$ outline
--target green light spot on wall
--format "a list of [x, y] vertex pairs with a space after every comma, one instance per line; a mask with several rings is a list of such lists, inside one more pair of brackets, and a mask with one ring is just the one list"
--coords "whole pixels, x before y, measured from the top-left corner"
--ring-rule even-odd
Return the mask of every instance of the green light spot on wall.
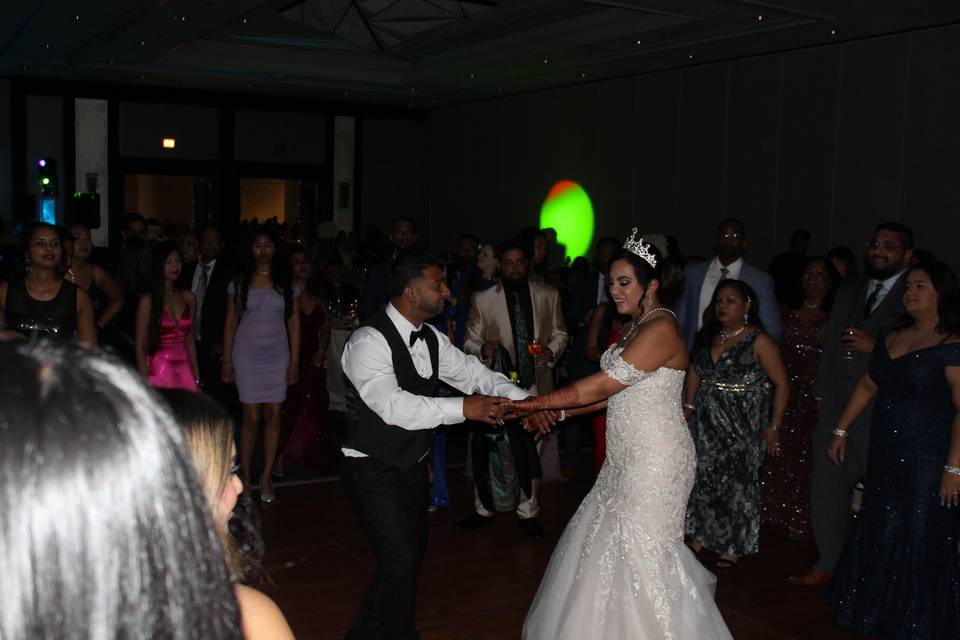
[[550, 190], [542, 206], [540, 216], [540, 228], [553, 228], [557, 233], [557, 241], [566, 247], [566, 256], [571, 259], [586, 255], [590, 246], [594, 230], [594, 214], [592, 204], [585, 190], [575, 181], [563, 180], [555, 184]]

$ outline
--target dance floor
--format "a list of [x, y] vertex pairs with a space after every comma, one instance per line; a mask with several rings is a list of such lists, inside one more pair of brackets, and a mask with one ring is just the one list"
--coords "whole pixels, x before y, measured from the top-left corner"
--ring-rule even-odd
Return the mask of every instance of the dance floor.
[[[542, 490], [541, 521], [547, 533], [539, 542], [525, 538], [514, 514], [498, 514], [494, 525], [467, 532], [454, 530], [451, 523], [471, 512], [472, 484], [457, 467], [448, 470], [453, 508], [430, 513], [429, 548], [419, 577], [417, 623], [424, 640], [498, 640], [520, 638], [523, 619], [555, 544], [566, 523], [589, 488], [586, 467], [577, 482], [545, 485]], [[374, 557], [337, 479], [290, 486], [277, 485], [277, 501], [269, 506], [257, 503], [267, 550], [264, 565], [271, 583], [263, 587], [277, 601], [300, 640], [341, 640], [351, 623], [373, 571]], [[786, 574], [805, 569], [816, 555], [812, 545], [788, 541], [765, 529], [761, 538], [761, 554], [743, 559], [737, 569], [720, 572], [717, 599], [730, 630], [737, 640], [859, 638], [833, 625], [820, 589], [797, 588], [783, 581]], [[709, 566], [715, 558], [705, 552], [700, 559]]]

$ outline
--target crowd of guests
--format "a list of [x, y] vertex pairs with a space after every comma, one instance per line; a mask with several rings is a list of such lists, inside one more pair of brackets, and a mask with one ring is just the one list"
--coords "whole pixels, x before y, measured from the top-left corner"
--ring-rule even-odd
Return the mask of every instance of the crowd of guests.
[[[863, 633], [905, 638], [948, 637], [960, 620], [960, 433], [960, 288], [951, 269], [915, 247], [912, 230], [897, 222], [879, 224], [867, 241], [863, 276], [854, 250], [838, 246], [824, 256], [809, 257], [810, 233], [799, 228], [791, 235], [789, 249], [763, 270], [746, 261], [747, 228], [730, 218], [717, 226], [713, 257], [684, 257], [675, 238], [646, 235], [683, 273], [683, 289], [673, 306], [692, 359], [681, 403], [697, 447], [697, 472], [686, 515], [688, 542], [695, 552], [711, 551], [718, 569], [731, 570], [761, 546], [761, 524], [794, 540], [814, 540], [820, 558], [809, 571], [789, 577], [798, 586], [830, 585], [829, 598], [839, 621]], [[311, 463], [332, 469], [340, 454], [330, 422], [327, 376], [342, 375], [331, 356], [333, 330], [351, 330], [381, 310], [390, 295], [391, 266], [397, 257], [420, 244], [414, 219], [397, 218], [381, 242], [340, 237], [319, 250], [297, 241], [294, 228], [248, 223], [227, 251], [220, 229], [207, 227], [168, 241], [150, 241], [143, 219], [133, 213], [123, 220], [123, 246], [115, 260], [95, 265], [89, 228], [35, 224], [22, 235], [23, 268], [0, 284], [1, 337], [10, 340], [33, 336], [70, 337], [91, 348], [103, 346], [129, 361], [152, 387], [204, 392], [217, 402], [205, 404], [196, 393], [167, 392], [170, 403], [208, 412], [204, 446], [220, 447], [214, 461], [200, 462], [190, 449], [210, 511], [196, 522], [214, 521], [206, 543], [219, 547], [229, 562], [201, 564], [204, 597], [217, 599], [218, 619], [210, 621], [210, 637], [229, 637], [250, 593], [212, 586], [241, 575], [239, 554], [223, 531], [239, 492], [250, 487], [255, 468], [262, 502], [274, 501], [273, 479], [291, 465]], [[609, 298], [608, 265], [621, 244], [611, 237], [597, 240], [593, 259], [564, 262], [551, 230], [527, 229], [504, 241], [484, 241], [464, 232], [446, 257], [445, 310], [430, 321], [456, 346], [533, 394], [549, 392], [560, 380], [575, 381], [599, 370], [600, 355], [621, 338], [625, 321]], [[575, 478], [586, 440], [593, 440], [593, 470], [605, 461], [603, 414], [572, 417], [541, 438], [510, 422], [501, 429], [475, 422], [470, 428], [467, 466], [475, 484], [473, 512], [455, 524], [461, 530], [477, 529], [502, 512], [515, 512], [525, 535], [542, 538], [537, 495], [540, 482]], [[67, 352], [113, 384], [104, 390], [120, 416], [149, 410], [153, 423], [172, 423], [167, 411], [152, 404], [133, 408], [127, 396], [145, 393], [111, 361], [50, 347], [7, 350], [35, 375], [36, 393], [50, 393], [47, 369], [82, 387], [91, 372], [61, 372]], [[432, 444], [433, 507], [447, 507], [445, 433], [439, 429]], [[233, 458], [229, 419], [217, 405], [238, 414], [238, 482], [223, 469]], [[853, 495], [860, 482], [865, 489], [856, 524], [850, 526]], [[184, 446], [161, 428], [157, 448]], [[196, 602], [185, 602], [176, 623], [189, 618]], [[3, 624], [36, 624], [14, 612]], [[257, 437], [262, 437], [263, 461], [253, 461]], [[29, 383], [11, 377], [3, 394]]]

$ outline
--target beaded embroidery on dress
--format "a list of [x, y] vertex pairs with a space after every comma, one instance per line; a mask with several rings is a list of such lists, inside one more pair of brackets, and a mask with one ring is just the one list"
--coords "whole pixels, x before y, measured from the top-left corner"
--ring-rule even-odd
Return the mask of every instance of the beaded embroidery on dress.
[[601, 358], [601, 370], [627, 387], [609, 398], [607, 412], [607, 456], [593, 488], [582, 502], [559, 541], [524, 624], [523, 637], [527, 640], [609, 640], [630, 638], [678, 640], [726, 640], [732, 638], [713, 600], [715, 577], [701, 565], [683, 542], [686, 505], [694, 479], [696, 458], [692, 439], [682, 413], [680, 401], [685, 372], [664, 367], [650, 373], [639, 371], [621, 357], [622, 346], [612, 345]]

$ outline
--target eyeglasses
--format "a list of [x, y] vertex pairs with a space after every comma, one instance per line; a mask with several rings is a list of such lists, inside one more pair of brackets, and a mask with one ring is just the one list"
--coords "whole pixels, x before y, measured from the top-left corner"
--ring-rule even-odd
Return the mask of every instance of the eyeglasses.
[[742, 238], [743, 234], [735, 232], [728, 232], [717, 235], [721, 239], [730, 240], [734, 240]]
[[893, 251], [904, 248], [903, 246], [889, 241], [879, 241], [873, 240], [865, 243], [865, 248], [869, 250], [874, 249], [882, 249], [885, 251]]

